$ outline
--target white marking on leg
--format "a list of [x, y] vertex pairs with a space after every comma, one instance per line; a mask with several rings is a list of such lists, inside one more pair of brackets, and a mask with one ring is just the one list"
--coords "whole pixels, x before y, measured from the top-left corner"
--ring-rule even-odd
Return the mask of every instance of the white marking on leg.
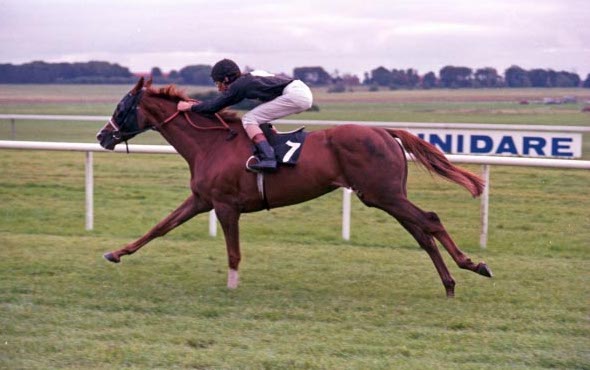
[[239, 283], [239, 276], [238, 271], [233, 269], [229, 269], [228, 273], [228, 277], [227, 286], [230, 289], [235, 289], [238, 287]]

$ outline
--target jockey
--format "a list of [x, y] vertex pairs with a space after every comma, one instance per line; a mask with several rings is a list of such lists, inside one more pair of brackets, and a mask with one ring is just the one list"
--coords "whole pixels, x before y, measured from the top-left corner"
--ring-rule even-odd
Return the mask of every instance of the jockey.
[[221, 94], [213, 100], [204, 102], [190, 102], [182, 101], [178, 103], [177, 109], [181, 111], [189, 111], [204, 113], [215, 113], [229, 106], [236, 104], [245, 99], [257, 99], [264, 102], [242, 116], [242, 121], [245, 131], [256, 147], [258, 154], [258, 163], [249, 166], [255, 170], [266, 171], [275, 171], [277, 166], [274, 150], [269, 144], [258, 125], [293, 114], [303, 112], [311, 107], [313, 98], [310, 88], [301, 81], [286, 77], [278, 76], [262, 71], [253, 71], [249, 73], [242, 74], [237, 64], [230, 59], [223, 59], [214, 65], [211, 72], [211, 76]]

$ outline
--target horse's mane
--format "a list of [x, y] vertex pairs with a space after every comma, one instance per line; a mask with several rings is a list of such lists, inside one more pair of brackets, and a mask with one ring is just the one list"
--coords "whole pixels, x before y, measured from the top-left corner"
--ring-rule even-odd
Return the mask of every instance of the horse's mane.
[[[167, 98], [175, 101], [186, 100], [184, 101], [194, 100], [189, 97], [183, 89], [179, 89], [176, 85], [172, 84], [164, 87], [156, 88], [151, 86], [147, 88], [147, 91], [150, 95], [158, 97]], [[241, 120], [238, 116], [236, 112], [225, 110], [223, 110], [217, 113], [228, 123], [241, 123]]]
[[147, 88], [147, 92], [151, 95], [158, 97], [168, 98], [176, 101], [183, 100], [190, 100], [191, 98], [187, 95], [185, 91], [172, 84], [161, 88], [156, 88], [151, 86]]

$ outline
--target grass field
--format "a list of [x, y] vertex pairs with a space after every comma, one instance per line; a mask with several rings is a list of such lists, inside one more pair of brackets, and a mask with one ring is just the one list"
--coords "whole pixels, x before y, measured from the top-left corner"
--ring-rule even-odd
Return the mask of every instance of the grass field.
[[[0, 158], [0, 369], [525, 369], [590, 369], [590, 326], [588, 321], [590, 290], [590, 214], [589, 171], [492, 167], [489, 243], [486, 250], [479, 249], [479, 201], [460, 188], [430, 176], [410, 165], [409, 198], [424, 209], [436, 211], [461, 248], [477, 260], [484, 259], [496, 274], [492, 280], [459, 269], [442, 252], [457, 283], [457, 298], [448, 300], [430, 260], [405, 231], [387, 215], [353, 201], [351, 242], [340, 239], [341, 193], [336, 191], [310, 203], [242, 216], [242, 284], [237, 291], [226, 290], [226, 255], [222, 237], [208, 237], [206, 216], [200, 216], [116, 265], [106, 263], [100, 255], [138, 237], [186, 198], [189, 173], [179, 156], [95, 153], [95, 231], [84, 231], [84, 154], [2, 150]], [[581, 94], [588, 100], [588, 91], [530, 90], [514, 91], [430, 91], [329, 94], [316, 91], [320, 112], [302, 114], [301, 119], [353, 119], [405, 121], [473, 122], [589, 125], [590, 116], [571, 106], [550, 107], [514, 104], [518, 99]], [[0, 113], [73, 114], [109, 115], [127, 86], [3, 86], [0, 90]], [[18, 139], [92, 142], [98, 125], [87, 123], [18, 122]], [[156, 135], [139, 136], [137, 142], [161, 142]], [[8, 139], [8, 124], [0, 122], [0, 139]]]

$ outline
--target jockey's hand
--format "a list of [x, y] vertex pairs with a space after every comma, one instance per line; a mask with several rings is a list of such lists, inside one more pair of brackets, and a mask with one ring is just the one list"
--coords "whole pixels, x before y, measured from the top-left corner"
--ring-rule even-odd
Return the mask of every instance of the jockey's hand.
[[177, 110], [180, 111], [189, 111], [191, 108], [195, 103], [191, 102], [181, 101], [177, 104]]

